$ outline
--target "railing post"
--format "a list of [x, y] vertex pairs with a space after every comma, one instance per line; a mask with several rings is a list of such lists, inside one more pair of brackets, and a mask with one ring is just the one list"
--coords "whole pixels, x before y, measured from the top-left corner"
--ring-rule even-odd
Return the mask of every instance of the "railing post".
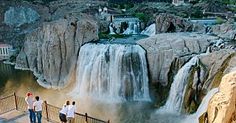
[[18, 107], [16, 94], [15, 92], [13, 93], [15, 101], [16, 110], [18, 110]]
[[85, 117], [86, 123], [88, 120], [88, 115], [89, 114], [85, 113]]
[[45, 104], [46, 116], [47, 121], [49, 121], [48, 108], [47, 104], [48, 106], [47, 101], [44, 101]]

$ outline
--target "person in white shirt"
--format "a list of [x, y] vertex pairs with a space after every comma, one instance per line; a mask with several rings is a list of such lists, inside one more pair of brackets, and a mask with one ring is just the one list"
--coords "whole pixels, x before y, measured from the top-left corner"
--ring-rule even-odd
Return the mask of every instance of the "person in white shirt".
[[30, 123], [36, 123], [36, 119], [35, 114], [33, 110], [33, 105], [34, 101], [33, 98], [32, 93], [28, 92], [26, 95], [25, 100], [27, 104], [28, 112], [29, 110], [29, 115]]
[[62, 108], [59, 112], [59, 117], [62, 123], [66, 123], [67, 121], [66, 117], [68, 110], [68, 106], [69, 108], [70, 102], [68, 101], [66, 101], [66, 105], [65, 103]]
[[37, 116], [38, 123], [41, 123], [42, 115], [42, 107], [43, 101], [41, 100], [39, 100], [39, 96], [37, 96], [35, 97], [36, 101], [33, 103], [35, 114], [36, 112], [36, 118]]
[[72, 105], [69, 105], [67, 113], [67, 119], [69, 123], [73, 123], [74, 122], [75, 110], [76, 110], [75, 101], [74, 102], [73, 100]]

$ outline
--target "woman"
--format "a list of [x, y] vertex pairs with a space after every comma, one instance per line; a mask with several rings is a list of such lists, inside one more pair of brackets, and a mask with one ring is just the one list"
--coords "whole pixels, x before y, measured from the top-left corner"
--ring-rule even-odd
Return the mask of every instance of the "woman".
[[62, 123], [66, 123], [67, 121], [66, 117], [68, 110], [68, 106], [69, 108], [70, 102], [68, 101], [66, 101], [66, 105], [65, 103], [59, 113], [59, 117]]

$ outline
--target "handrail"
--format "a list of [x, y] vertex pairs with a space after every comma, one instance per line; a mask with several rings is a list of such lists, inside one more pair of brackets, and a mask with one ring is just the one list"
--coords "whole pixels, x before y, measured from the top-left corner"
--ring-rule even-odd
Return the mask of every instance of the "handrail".
[[[23, 101], [25, 101], [24, 97], [17, 96], [14, 92], [13, 94], [0, 98], [0, 114], [3, 114], [12, 111], [12, 110], [25, 111], [27, 110], [27, 104]], [[47, 103], [47, 101], [44, 101], [43, 108], [43, 119], [44, 117], [47, 121], [60, 122], [59, 119], [59, 112], [60, 108], [53, 105]], [[82, 121], [86, 121], [86, 123], [110, 123], [110, 120], [106, 121], [95, 118], [87, 115], [87, 113], [83, 114], [75, 112], [76, 113], [74, 114], [78, 116], [77, 117], [75, 116], [75, 121]], [[13, 103], [8, 103], [10, 102], [15, 102]], [[81, 117], [78, 117], [79, 116]]]

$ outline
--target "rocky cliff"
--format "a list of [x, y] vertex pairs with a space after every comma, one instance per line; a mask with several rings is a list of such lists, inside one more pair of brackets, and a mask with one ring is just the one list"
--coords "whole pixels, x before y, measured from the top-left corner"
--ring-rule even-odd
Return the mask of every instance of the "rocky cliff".
[[64, 87], [68, 82], [76, 66], [75, 65], [77, 59], [80, 46], [87, 42], [99, 39], [97, 34], [98, 34], [97, 30], [98, 28], [96, 22], [91, 19], [79, 19], [72, 18], [68, 19], [60, 19], [56, 21], [45, 23], [42, 24], [44, 25], [26, 36], [24, 46], [21, 51], [16, 60], [16, 68], [24, 68], [29, 69], [34, 72], [34, 73], [38, 79], [38, 81], [42, 86], [50, 88], [57, 88]]
[[228, 49], [224, 49], [210, 53], [203, 54], [199, 56], [199, 64], [191, 69], [191, 73], [188, 79], [188, 81], [189, 81], [187, 85], [186, 90], [184, 101], [184, 106], [183, 108], [185, 112], [187, 112], [192, 113], [196, 111], [204, 96], [207, 94], [208, 90], [218, 87], [223, 76], [229, 72], [229, 70], [233, 68], [236, 64], [235, 59], [236, 61], [236, 55], [234, 50]]
[[224, 76], [220, 84], [219, 88], [219, 92], [215, 94], [211, 100], [210, 101], [207, 112], [208, 115], [207, 120], [208, 118], [208, 123], [235, 123], [236, 121], [236, 72], [234, 71]]
[[210, 42], [217, 39], [217, 37], [205, 35], [204, 34], [186, 33], [166, 33], [162, 34], [158, 34], [152, 37], [138, 41], [138, 45], [139, 43], [147, 52], [147, 58], [149, 66], [150, 75], [150, 79], [151, 83], [156, 83], [158, 82], [162, 84], [162, 85], [166, 85], [170, 82], [172, 82], [170, 78], [172, 77], [173, 79], [173, 76], [178, 69], [180, 67], [191, 57], [194, 55], [206, 52], [208, 46], [209, 46]]
[[231, 40], [236, 40], [236, 24], [230, 23], [224, 23], [220, 25], [216, 25], [212, 27], [212, 33], [219, 36], [220, 37], [224, 39]]

